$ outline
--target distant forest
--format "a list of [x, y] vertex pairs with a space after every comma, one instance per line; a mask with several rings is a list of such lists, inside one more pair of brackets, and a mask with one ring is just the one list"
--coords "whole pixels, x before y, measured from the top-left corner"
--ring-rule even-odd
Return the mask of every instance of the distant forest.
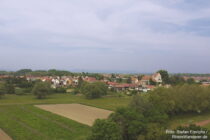
[[[76, 76], [87, 75], [91, 76], [93, 74], [98, 74], [96, 73], [80, 72], [72, 72], [64, 70], [58, 70], [54, 69], [46, 70], [34, 70], [34, 71], [30, 69], [20, 69], [22, 70], [14, 71], [0, 71], [0, 75], [4, 75], [21, 76], [29, 75], [34, 76]], [[205, 74], [193, 73], [169, 73], [169, 75], [176, 76], [192, 76], [207, 77], [209, 76], [210, 78], [210, 73]], [[129, 74], [132, 75], [137, 75], [135, 74]], [[141, 74], [140, 72], [139, 74]], [[150, 75], [149, 73], [148, 75]]]

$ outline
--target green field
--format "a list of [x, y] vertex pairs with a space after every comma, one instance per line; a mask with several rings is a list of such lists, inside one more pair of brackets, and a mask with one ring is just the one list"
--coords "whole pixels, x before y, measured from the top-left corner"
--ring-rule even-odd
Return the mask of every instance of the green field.
[[16, 96], [18, 95], [7, 95], [2, 99], [0, 101], [0, 127], [9, 135], [15, 140], [72, 140], [83, 140], [87, 137], [90, 132], [90, 127], [60, 116], [51, 113], [37, 108], [32, 105], [37, 104], [49, 104], [72, 103], [79, 103], [106, 109], [113, 110], [120, 106], [126, 106], [129, 102], [131, 98], [129, 97], [108, 97], [99, 99], [89, 100], [86, 99], [82, 96], [78, 96], [67, 94], [55, 94], [46, 99], [38, 100], [32, 95]]
[[117, 107], [122, 106], [126, 106], [129, 102], [131, 99], [132, 98], [128, 96], [124, 97], [107, 97], [96, 99], [87, 99], [83, 96], [77, 96], [69, 94], [54, 94], [45, 99], [37, 99], [32, 95], [21, 95], [23, 96], [17, 95], [7, 95], [3, 97], [4, 98], [0, 100], [0, 106], [3, 105], [8, 105], [27, 104], [52, 104], [71, 103], [77, 103], [84, 104], [101, 108], [111, 110], [115, 110]]
[[[170, 124], [171, 128], [175, 128], [180, 125], [186, 124], [190, 124], [203, 121], [206, 120], [210, 120], [210, 112], [205, 112], [207, 113], [199, 114], [190, 114], [175, 116], [170, 120]], [[208, 125], [202, 126], [207, 128], [210, 129], [210, 124], [206, 124]]]
[[[67, 94], [52, 94], [49, 98], [40, 100], [36, 99], [33, 95], [24, 95], [20, 96], [14, 95], [5, 95], [0, 101], [0, 127], [9, 135], [15, 140], [55, 140], [53, 139], [60, 140], [84, 140], [89, 135], [90, 131], [90, 127], [60, 116], [51, 113], [37, 108], [32, 105], [37, 104], [50, 104], [73, 103], [78, 103], [97, 107], [114, 111], [118, 107], [123, 106], [127, 106], [132, 98], [128, 96], [126, 97], [105, 97], [103, 98], [90, 100], [86, 99], [82, 96], [78, 96]], [[210, 113], [206, 113], [200, 115], [192, 114], [177, 116], [173, 117], [170, 122], [171, 128], [175, 128], [178, 125], [191, 123], [200, 121], [210, 119]], [[210, 128], [210, 123], [204, 127]]]

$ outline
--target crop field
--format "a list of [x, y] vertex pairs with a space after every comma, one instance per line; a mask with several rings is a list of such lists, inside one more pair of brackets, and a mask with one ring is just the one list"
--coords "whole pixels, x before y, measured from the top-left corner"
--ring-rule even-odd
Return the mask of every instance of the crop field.
[[95, 120], [98, 119], [104, 119], [108, 118], [108, 117], [112, 112], [112, 111], [101, 109], [95, 107], [85, 106], [87, 105], [75, 104], [55, 104], [53, 105], [34, 105], [37, 107], [51, 112], [65, 117], [87, 125], [92, 126]]
[[96, 107], [110, 110], [114, 110], [118, 107], [122, 106], [126, 106], [129, 102], [131, 98], [111, 97], [104, 98], [92, 100], [88, 100], [83, 97], [67, 94], [53, 94], [49, 98], [41, 100], [36, 99], [33, 95], [24, 95], [20, 96], [14, 95], [7, 95], [2, 99], [0, 101], [0, 128], [14, 140], [82, 140], [86, 139], [90, 132], [90, 126], [80, 123], [71, 119], [66, 118], [41, 109], [34, 106], [34, 105], [51, 104], [63, 104], [78, 103]]
[[10, 138], [11, 137], [7, 135], [4, 131], [0, 129], [0, 140], [2, 139], [3, 140], [13, 140]]
[[77, 140], [81, 140], [85, 139], [88, 134], [90, 130], [90, 127], [81, 124], [74, 121], [42, 110], [37, 108], [30, 105], [18, 105], [16, 106], [1, 106], [0, 109], [0, 125], [8, 135], [10, 135], [13, 139], [18, 140], [43, 140], [52, 139], [60, 140], [58, 139], [64, 140], [73, 139]]
[[[131, 97], [107, 97], [98, 99], [90, 100], [86, 99], [82, 96], [78, 96], [67, 94], [53, 94], [49, 98], [40, 100], [36, 99], [33, 95], [24, 95], [20, 96], [14, 95], [7, 95], [2, 99], [0, 101], [0, 128], [14, 140], [76, 140], [82, 140], [86, 139], [90, 132], [91, 127], [89, 125], [79, 121], [72, 118], [69, 119], [34, 106], [35, 105], [63, 104], [81, 104], [99, 108], [108, 110], [113, 111], [118, 107], [125, 106], [129, 104]], [[195, 114], [182, 115], [172, 118], [170, 122], [171, 128], [174, 128], [179, 125], [200, 122], [207, 120], [210, 120], [210, 113], [206, 113], [197, 115]], [[210, 123], [203, 125], [210, 129]]]

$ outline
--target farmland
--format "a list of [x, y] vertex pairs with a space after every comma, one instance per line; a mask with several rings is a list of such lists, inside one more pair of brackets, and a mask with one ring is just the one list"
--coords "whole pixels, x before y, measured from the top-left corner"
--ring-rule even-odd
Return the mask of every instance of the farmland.
[[110, 97], [93, 100], [87, 100], [82, 96], [78, 96], [66, 94], [53, 94], [49, 98], [41, 100], [35, 99], [33, 95], [25, 95], [21, 96], [11, 95], [7, 95], [1, 100], [0, 105], [0, 125], [3, 130], [11, 137], [15, 140], [41, 140], [56, 139], [69, 140], [67, 139], [81, 140], [86, 139], [90, 132], [90, 127], [87, 125], [81, 124], [77, 122], [43, 110], [33, 106], [36, 104], [48, 104], [79, 103], [106, 109], [113, 110], [120, 106], [124, 106], [128, 104], [130, 97], [126, 97], [121, 98], [117, 97]]
[[[96, 107], [114, 111], [118, 107], [123, 106], [127, 106], [132, 98], [128, 96], [124, 97], [106, 97], [92, 100], [86, 99], [82, 96], [78, 96], [67, 94], [53, 94], [46, 99], [38, 100], [32, 95], [24, 95], [20, 96], [14, 95], [5, 95], [0, 101], [0, 127], [11, 137], [15, 140], [36, 140], [61, 139], [66, 140], [70, 139], [79, 140], [84, 140], [90, 133], [90, 126], [82, 124], [72, 120], [49, 112], [38, 108], [33, 105], [52, 104], [63, 104], [78, 103]], [[172, 118], [170, 122], [171, 128], [175, 128], [177, 125], [197, 122], [210, 119], [210, 113], [207, 113], [198, 115], [195, 114], [181, 115]], [[209, 123], [203, 127], [210, 128]]]
[[52, 105], [35, 105], [35, 106], [44, 110], [49, 111], [51, 112], [65, 117], [87, 125], [92, 126], [95, 120], [98, 119], [107, 119], [110, 114], [113, 113], [112, 111], [101, 109], [94, 107], [78, 104], [56, 104]]

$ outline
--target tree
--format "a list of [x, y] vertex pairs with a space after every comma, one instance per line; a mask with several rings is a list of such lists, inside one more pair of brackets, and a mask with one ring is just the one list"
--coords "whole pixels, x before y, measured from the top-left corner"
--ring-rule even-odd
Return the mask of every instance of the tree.
[[168, 118], [168, 116], [162, 106], [160, 107], [159, 103], [157, 104], [155, 104], [156, 102], [155, 103], [151, 101], [150, 97], [148, 98], [147, 96], [135, 95], [132, 99], [129, 106], [133, 109], [139, 113], [144, 115], [144, 116], [149, 122], [165, 124]]
[[104, 83], [100, 82], [96, 82], [94, 83], [87, 83], [83, 84], [81, 90], [82, 92], [86, 97], [87, 98], [89, 99], [98, 98], [107, 94], [108, 87], [107, 89], [107, 87]]
[[30, 69], [20, 69], [22, 70], [17, 70], [19, 71], [15, 72], [15, 75], [19, 75], [17, 76], [23, 75], [27, 75], [25, 74], [29, 73], [33, 71]]
[[[210, 131], [206, 128], [204, 128], [200, 126], [198, 126], [194, 124], [190, 124], [189, 126], [178, 126], [175, 130], [175, 131], [179, 130], [180, 131], [186, 131], [191, 132], [186, 135], [191, 136], [199, 136], [203, 137], [200, 139], [204, 139], [209, 140], [210, 134], [207, 132]], [[201, 131], [205, 133], [191, 133], [194, 132], [198, 132]], [[168, 134], [171, 138], [171, 135], [174, 135], [172, 134]], [[179, 140], [184, 140], [180, 138], [181, 139], [176, 139]], [[194, 138], [190, 139], [192, 140]]]
[[15, 89], [14, 85], [10, 83], [6, 83], [5, 85], [5, 89], [7, 94], [15, 94]]
[[170, 84], [174, 85], [183, 84], [185, 83], [185, 81], [183, 77], [176, 75], [172, 76], [170, 78]]
[[78, 88], [81, 88], [84, 82], [81, 76], [80, 76], [78, 80]]
[[114, 122], [109, 120], [101, 120], [99, 119], [95, 121], [93, 126], [92, 128], [92, 132], [90, 136], [89, 135], [88, 140], [120, 140], [122, 139], [120, 129], [118, 125]]
[[110, 119], [119, 125], [120, 128], [122, 133], [122, 139], [125, 140], [136, 140], [138, 136], [144, 132], [146, 125], [146, 120], [142, 114], [137, 112], [131, 108], [118, 108], [115, 113], [114, 113], [110, 115]]
[[195, 84], [195, 80], [192, 78], [190, 78], [185, 81], [189, 84]]
[[160, 70], [156, 73], [160, 73], [161, 76], [163, 81], [163, 84], [169, 84], [170, 82], [169, 75], [167, 71], [165, 70]]
[[157, 83], [150, 78], [149, 82], [151, 86], [152, 85], [157, 85]]
[[128, 77], [126, 81], [126, 83], [132, 83], [131, 77]]
[[38, 99], [43, 99], [47, 97], [47, 95], [49, 95], [51, 91], [50, 84], [51, 83], [45, 82], [37, 82], [34, 87], [32, 91], [32, 92], [37, 98]]
[[2, 98], [2, 97], [5, 93], [6, 92], [5, 85], [4, 83], [0, 83], [0, 98]]

